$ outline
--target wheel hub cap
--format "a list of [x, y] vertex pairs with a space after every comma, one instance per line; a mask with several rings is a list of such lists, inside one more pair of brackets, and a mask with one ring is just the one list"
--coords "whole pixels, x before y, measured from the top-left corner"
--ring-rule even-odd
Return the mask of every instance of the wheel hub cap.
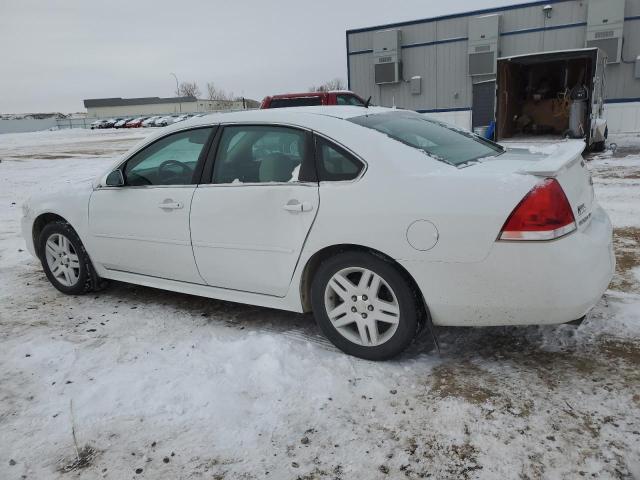
[[388, 341], [393, 335], [398, 327], [400, 319], [400, 311], [397, 297], [387, 282], [379, 275], [368, 269], [360, 267], [351, 267], [338, 271], [329, 281], [325, 290], [325, 309], [332, 324], [341, 335], [353, 343], [364, 346], [378, 346]]
[[364, 313], [368, 311], [368, 308], [371, 304], [367, 301], [362, 298], [363, 297], [362, 295], [357, 297], [357, 301], [353, 302], [357, 312]]

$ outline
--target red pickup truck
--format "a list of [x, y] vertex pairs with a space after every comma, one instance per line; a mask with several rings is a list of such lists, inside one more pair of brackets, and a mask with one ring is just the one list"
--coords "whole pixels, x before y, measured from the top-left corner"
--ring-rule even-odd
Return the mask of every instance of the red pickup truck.
[[261, 104], [261, 109], [307, 106], [332, 105], [342, 105], [365, 106], [366, 102], [361, 97], [350, 91], [341, 90], [339, 91], [317, 92], [291, 93], [278, 95], [268, 96], [264, 98]]

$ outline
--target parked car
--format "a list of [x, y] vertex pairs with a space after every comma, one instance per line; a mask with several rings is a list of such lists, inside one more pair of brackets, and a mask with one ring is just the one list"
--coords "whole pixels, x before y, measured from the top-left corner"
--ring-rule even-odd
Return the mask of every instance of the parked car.
[[105, 278], [213, 298], [299, 312], [312, 311], [322, 331], [337, 347], [352, 355], [379, 361], [403, 352], [425, 325], [464, 326], [554, 324], [580, 319], [598, 302], [613, 275], [612, 227], [607, 215], [595, 200], [590, 174], [581, 156], [584, 141], [567, 141], [551, 153], [533, 153], [525, 149], [507, 150], [497, 144], [413, 112], [385, 108], [317, 107], [283, 110], [259, 110], [209, 115], [191, 122], [188, 128], [177, 124], [151, 136], [92, 182], [31, 198], [23, 207], [22, 230], [29, 251], [40, 259], [49, 281], [64, 294], [81, 294], [102, 288]]
[[130, 117], [127, 118], [124, 118], [118, 121], [114, 124], [114, 128], [118, 129], [121, 128], [125, 128], [126, 123], [134, 119]]
[[97, 129], [104, 128], [104, 126], [106, 122], [106, 120], [96, 120], [90, 123], [90, 129]]
[[191, 118], [191, 115], [187, 114], [183, 114], [178, 116], [173, 119], [173, 123], [177, 123], [188, 119]]
[[109, 118], [108, 120], [104, 120], [104, 122], [100, 128], [113, 128], [114, 125], [120, 120], [122, 119], [118, 118]]
[[364, 106], [368, 103], [351, 91], [330, 91], [326, 92], [314, 92], [292, 93], [264, 97], [260, 109], [279, 108], [290, 107], [330, 105], [341, 105]]
[[149, 127], [154, 126], [155, 121], [159, 118], [161, 117], [157, 116], [153, 116], [146, 119], [142, 122], [142, 127]]
[[169, 116], [164, 116], [159, 118], [155, 123], [155, 126], [163, 126], [161, 127], [167, 126], [174, 123], [174, 118], [175, 120], [176, 116], [168, 115]]
[[125, 124], [125, 128], [139, 128], [142, 126], [142, 122], [148, 118], [146, 117], [139, 117], [132, 120], [131, 120]]

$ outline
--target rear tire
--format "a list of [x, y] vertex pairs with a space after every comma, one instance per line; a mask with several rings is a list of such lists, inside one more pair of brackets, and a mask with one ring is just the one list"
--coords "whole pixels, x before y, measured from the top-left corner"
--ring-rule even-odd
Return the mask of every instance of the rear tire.
[[63, 221], [58, 221], [47, 224], [42, 230], [38, 239], [38, 244], [40, 255], [40, 259], [47, 277], [54, 287], [63, 293], [71, 295], [78, 295], [101, 289], [106, 284], [96, 273], [88, 254], [74, 229], [67, 223]]
[[365, 252], [343, 252], [322, 262], [314, 277], [311, 288], [311, 302], [315, 318], [324, 335], [337, 347], [345, 353], [368, 360], [386, 360], [399, 354], [407, 348], [417, 335], [420, 325], [419, 319], [420, 313], [416, 294], [411, 285], [391, 262]]

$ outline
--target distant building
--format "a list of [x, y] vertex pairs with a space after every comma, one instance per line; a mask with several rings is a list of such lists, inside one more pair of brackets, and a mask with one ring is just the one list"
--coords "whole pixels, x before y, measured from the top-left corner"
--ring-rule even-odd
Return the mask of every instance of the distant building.
[[124, 98], [84, 99], [84, 105], [87, 110], [87, 117], [95, 117], [99, 118], [145, 115], [173, 114], [230, 110], [239, 110], [259, 107], [259, 102], [249, 99], [227, 100], [214, 100], [198, 99], [194, 97], [180, 97], [162, 98], [158, 97]]

